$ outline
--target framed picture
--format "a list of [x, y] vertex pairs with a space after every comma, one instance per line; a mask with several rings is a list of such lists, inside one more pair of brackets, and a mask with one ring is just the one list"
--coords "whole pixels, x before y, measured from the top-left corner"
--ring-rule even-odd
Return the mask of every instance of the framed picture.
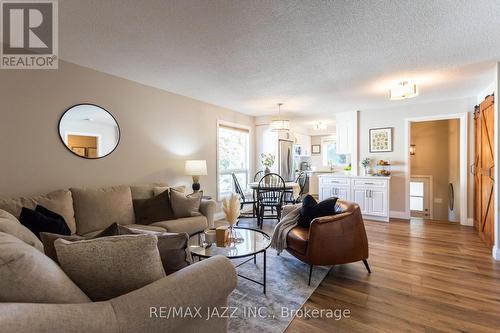
[[393, 127], [388, 128], [375, 128], [369, 130], [369, 149], [370, 153], [387, 152], [393, 152]]
[[321, 154], [321, 145], [317, 144], [315, 144], [311, 146], [311, 153], [314, 154]]

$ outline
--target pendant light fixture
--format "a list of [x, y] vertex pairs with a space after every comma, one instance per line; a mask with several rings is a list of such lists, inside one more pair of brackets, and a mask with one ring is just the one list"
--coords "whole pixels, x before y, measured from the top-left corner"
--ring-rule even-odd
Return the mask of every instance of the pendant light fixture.
[[278, 103], [278, 119], [274, 120], [272, 120], [271, 125], [272, 129], [271, 130], [275, 132], [282, 132], [289, 131], [290, 129], [290, 121], [285, 119], [281, 119], [281, 107], [284, 103]]

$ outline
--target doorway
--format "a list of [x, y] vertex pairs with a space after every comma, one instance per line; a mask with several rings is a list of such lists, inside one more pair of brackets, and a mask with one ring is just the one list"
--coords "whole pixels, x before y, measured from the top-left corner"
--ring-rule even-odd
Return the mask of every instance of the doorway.
[[406, 194], [408, 218], [419, 218], [459, 222], [464, 225], [470, 225], [467, 216], [467, 114], [458, 114], [407, 119], [407, 132], [405, 136], [407, 147], [407, 189]]

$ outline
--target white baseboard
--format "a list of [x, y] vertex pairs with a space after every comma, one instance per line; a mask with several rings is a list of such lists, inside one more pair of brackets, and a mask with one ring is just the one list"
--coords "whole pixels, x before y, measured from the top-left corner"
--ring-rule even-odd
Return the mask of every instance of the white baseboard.
[[492, 252], [493, 258], [498, 261], [500, 261], [500, 249], [496, 244], [494, 247], [493, 245]]
[[409, 219], [409, 218], [406, 213], [407, 212], [401, 211], [390, 211], [389, 214], [390, 218], [403, 219]]
[[469, 226], [473, 226], [474, 225], [474, 221], [473, 218], [467, 218], [466, 222], [461, 225]]

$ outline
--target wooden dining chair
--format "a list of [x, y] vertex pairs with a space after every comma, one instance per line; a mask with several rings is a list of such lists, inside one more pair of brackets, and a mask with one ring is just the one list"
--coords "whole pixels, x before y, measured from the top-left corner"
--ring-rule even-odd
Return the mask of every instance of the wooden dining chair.
[[302, 171], [303, 172], [300, 172], [295, 181], [299, 186], [300, 190], [297, 196], [298, 197], [294, 197], [294, 193], [293, 189], [291, 190], [286, 190], [285, 193], [285, 203], [288, 204], [295, 204], [301, 202], [303, 197], [305, 193], [304, 193], [306, 182], [307, 184], [308, 177], [307, 173]]
[[261, 170], [257, 172], [258, 173], [255, 173], [253, 180], [255, 182], [261, 181], [260, 180], [263, 176], [264, 175], [264, 171]]
[[257, 215], [257, 203], [255, 199], [253, 197], [252, 199], [247, 197], [242, 189], [236, 176], [233, 172], [231, 175], [233, 180], [234, 189], [236, 193], [239, 197], [240, 203], [240, 208], [242, 212], [246, 204], [247, 205], [252, 205], [252, 211], [251, 215], [247, 213], [242, 213], [241, 212], [240, 217], [247, 218], [255, 218]]
[[257, 189], [257, 199], [258, 213], [257, 215], [258, 219], [257, 223], [259, 228], [262, 229], [264, 219], [277, 219], [279, 223], [281, 217], [281, 213], [283, 204], [285, 189], [285, 182], [282, 177], [274, 173], [264, 175], [260, 180]]

